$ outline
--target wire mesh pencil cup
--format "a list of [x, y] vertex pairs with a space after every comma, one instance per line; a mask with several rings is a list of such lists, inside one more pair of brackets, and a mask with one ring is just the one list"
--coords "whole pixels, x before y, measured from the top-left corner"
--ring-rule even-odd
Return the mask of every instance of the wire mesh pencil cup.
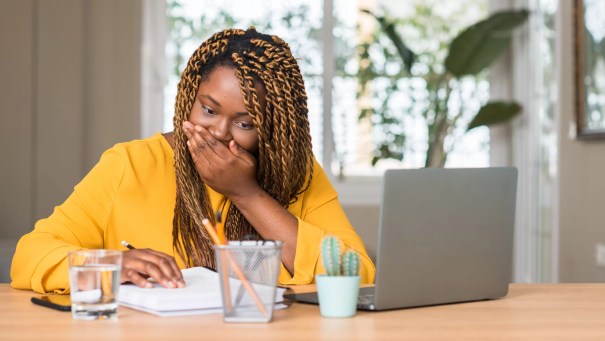
[[277, 282], [280, 270], [282, 243], [270, 241], [243, 241], [239, 242], [231, 242], [227, 245], [215, 245], [217, 270], [219, 274], [222, 295], [224, 318], [224, 322], [269, 322], [272, 318], [276, 294]]

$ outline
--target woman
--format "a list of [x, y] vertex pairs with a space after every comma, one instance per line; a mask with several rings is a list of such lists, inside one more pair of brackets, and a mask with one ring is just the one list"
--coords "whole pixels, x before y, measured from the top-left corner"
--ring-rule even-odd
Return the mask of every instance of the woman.
[[99, 162], [74, 190], [71, 196], [48, 217], [37, 222], [34, 230], [19, 241], [11, 269], [12, 287], [44, 292], [66, 292], [69, 287], [66, 255], [68, 251], [85, 248], [123, 249], [120, 242], [125, 239], [138, 249], [124, 251], [121, 282], [132, 282], [140, 286], [149, 286], [148, 277], [169, 288], [186, 286], [178, 269], [191, 266], [216, 266], [212, 244], [201, 223], [204, 217], [214, 221], [216, 211], [224, 218], [227, 239], [236, 240], [253, 233], [261, 239], [283, 240], [282, 267], [279, 279], [280, 284], [305, 284], [313, 282], [314, 274], [324, 272], [318, 257], [320, 241], [327, 234], [338, 236], [346, 246], [360, 253], [362, 282], [371, 283], [374, 277], [374, 267], [367, 255], [362, 242], [349, 223], [337, 199], [337, 194], [312, 154], [305, 89], [300, 70], [286, 43], [278, 37], [261, 34], [251, 28], [246, 31], [231, 29], [216, 33], [195, 51], [181, 77], [175, 108], [174, 133], [159, 134], [147, 139], [118, 144], [104, 153]]

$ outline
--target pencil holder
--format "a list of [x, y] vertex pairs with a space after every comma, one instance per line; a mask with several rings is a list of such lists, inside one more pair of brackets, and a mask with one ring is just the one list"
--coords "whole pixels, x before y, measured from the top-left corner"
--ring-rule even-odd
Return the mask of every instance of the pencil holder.
[[215, 245], [217, 270], [219, 274], [223, 305], [224, 322], [269, 322], [272, 318], [276, 296], [277, 282], [280, 271], [281, 254], [282, 246], [281, 242], [251, 241], [244, 241], [240, 242], [231, 242], [227, 245]]

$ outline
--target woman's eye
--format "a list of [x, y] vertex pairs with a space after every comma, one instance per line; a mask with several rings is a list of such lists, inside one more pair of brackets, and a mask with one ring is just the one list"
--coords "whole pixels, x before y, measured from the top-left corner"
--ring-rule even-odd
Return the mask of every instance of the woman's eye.
[[242, 122], [238, 122], [237, 125], [239, 127], [246, 130], [250, 130], [254, 128], [254, 125], [250, 123]]
[[216, 115], [215, 111], [210, 108], [203, 105], [202, 106], [202, 110], [207, 114], [212, 115]]

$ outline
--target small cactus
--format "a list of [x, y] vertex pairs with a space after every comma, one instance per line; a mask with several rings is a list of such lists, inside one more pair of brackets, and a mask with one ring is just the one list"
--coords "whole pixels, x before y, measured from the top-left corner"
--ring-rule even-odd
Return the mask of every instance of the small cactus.
[[336, 237], [332, 236], [327, 236], [322, 240], [321, 252], [324, 265], [328, 276], [340, 276], [340, 241]]
[[344, 253], [342, 257], [342, 274], [345, 276], [358, 276], [359, 272], [359, 255], [355, 251], [349, 250]]
[[334, 236], [325, 236], [322, 242], [321, 252], [323, 263], [326, 270], [326, 274], [329, 276], [358, 276], [360, 263], [359, 255], [354, 250], [347, 250], [341, 257], [341, 244], [338, 238]]

